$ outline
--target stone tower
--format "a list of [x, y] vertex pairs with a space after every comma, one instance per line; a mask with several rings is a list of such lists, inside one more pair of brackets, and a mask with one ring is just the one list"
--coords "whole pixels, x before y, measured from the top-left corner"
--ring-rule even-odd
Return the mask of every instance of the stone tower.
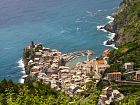
[[93, 58], [93, 52], [88, 50], [87, 53], [87, 61], [91, 61]]

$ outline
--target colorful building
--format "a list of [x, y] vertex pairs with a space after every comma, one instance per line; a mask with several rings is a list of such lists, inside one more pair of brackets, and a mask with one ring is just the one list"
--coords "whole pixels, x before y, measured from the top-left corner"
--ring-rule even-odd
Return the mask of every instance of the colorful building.
[[114, 72], [110, 73], [107, 73], [107, 79], [110, 80], [119, 80], [117, 81], [121, 80], [121, 72]]

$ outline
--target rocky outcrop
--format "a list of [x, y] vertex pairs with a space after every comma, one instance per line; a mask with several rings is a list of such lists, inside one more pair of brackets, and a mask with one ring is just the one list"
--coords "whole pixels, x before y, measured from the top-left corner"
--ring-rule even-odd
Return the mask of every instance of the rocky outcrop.
[[119, 8], [111, 15], [115, 18], [114, 19], [113, 23], [110, 23], [104, 26], [104, 29], [110, 32], [115, 33], [116, 33], [116, 35], [114, 39], [112, 40], [110, 40], [106, 43], [109, 44], [115, 43], [118, 47], [123, 45], [131, 41], [138, 39], [140, 39], [140, 0], [125, 0], [120, 4]]

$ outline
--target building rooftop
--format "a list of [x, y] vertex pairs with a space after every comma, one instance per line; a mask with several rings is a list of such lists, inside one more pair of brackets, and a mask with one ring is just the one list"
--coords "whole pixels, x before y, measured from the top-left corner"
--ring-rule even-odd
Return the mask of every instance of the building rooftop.
[[64, 69], [60, 71], [63, 73], [68, 73], [70, 71], [68, 69]]
[[137, 73], [135, 74], [140, 74], [140, 70], [139, 70], [135, 72]]
[[104, 51], [103, 54], [106, 56], [110, 54], [111, 50], [108, 49]]
[[35, 52], [35, 55], [42, 55], [42, 53], [40, 52]]
[[123, 65], [134, 65], [134, 62], [128, 62]]
[[110, 74], [121, 74], [121, 72], [113, 72], [111, 73], [107, 73]]
[[95, 61], [99, 64], [105, 64], [105, 61], [102, 59], [100, 59]]

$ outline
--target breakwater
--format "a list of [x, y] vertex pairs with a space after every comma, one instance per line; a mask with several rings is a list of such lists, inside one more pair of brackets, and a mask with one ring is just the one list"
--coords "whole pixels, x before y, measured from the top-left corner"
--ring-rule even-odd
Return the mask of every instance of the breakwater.
[[84, 50], [82, 51], [78, 51], [70, 53], [64, 54], [62, 56], [65, 62], [71, 61], [71, 60], [76, 58], [77, 57], [84, 55], [88, 55], [89, 52], [92, 53], [94, 52], [90, 50]]

